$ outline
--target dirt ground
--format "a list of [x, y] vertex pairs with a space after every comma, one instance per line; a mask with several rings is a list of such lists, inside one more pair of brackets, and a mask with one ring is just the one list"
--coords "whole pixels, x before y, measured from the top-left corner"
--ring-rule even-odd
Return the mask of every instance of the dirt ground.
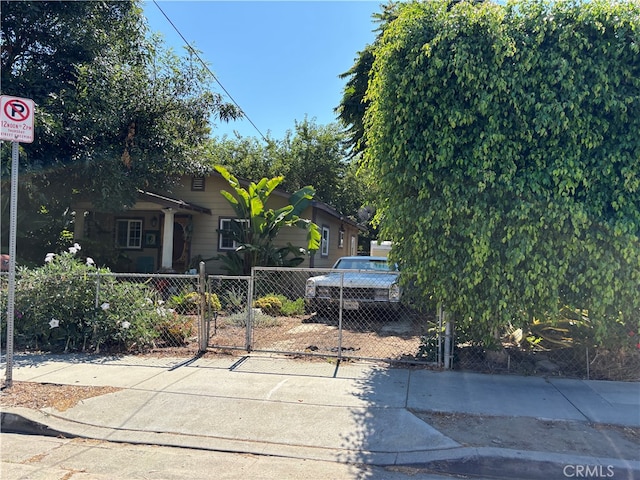
[[[315, 314], [295, 317], [278, 317], [269, 322], [258, 322], [252, 331], [252, 349], [293, 353], [306, 353], [337, 355], [339, 344], [343, 355], [356, 358], [393, 359], [412, 357], [418, 353], [426, 325], [423, 319], [405, 316], [390, 319], [372, 312], [364, 313], [345, 314], [342, 320], [342, 333], [338, 327], [338, 317], [319, 317]], [[244, 347], [246, 340], [246, 332], [244, 327], [231, 324], [221, 315], [210, 327], [210, 336], [209, 345], [215, 347]]]
[[449, 437], [466, 446], [506, 448], [520, 450], [562, 453], [573, 453], [581, 455], [609, 458], [640, 459], [640, 428], [632, 428], [573, 421], [550, 421], [519, 417], [497, 417], [415, 411], [414, 414]]
[[[447, 414], [414, 410], [414, 414], [449, 437], [466, 446], [491, 447], [547, 452], [568, 453], [609, 458], [640, 459], [640, 429], [578, 422], [555, 422], [526, 418], [477, 416], [458, 414]], [[35, 409], [40, 409], [49, 407], [63, 411], [88, 398], [114, 392], [120, 389], [112, 387], [93, 387], [22, 382], [14, 381], [12, 387], [4, 389], [0, 394], [0, 406], [18, 406]]]

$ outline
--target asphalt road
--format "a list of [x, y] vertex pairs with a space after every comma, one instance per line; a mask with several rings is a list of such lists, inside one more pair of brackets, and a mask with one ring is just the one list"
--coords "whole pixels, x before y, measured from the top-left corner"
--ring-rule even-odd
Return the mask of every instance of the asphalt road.
[[139, 445], [80, 439], [71, 439], [1, 433], [0, 438], [0, 451], [1, 461], [0, 478], [11, 480], [27, 479], [34, 480], [64, 479], [69, 480], [135, 480], [139, 479], [186, 480], [208, 479], [229, 480], [297, 480], [304, 478], [319, 480], [443, 480], [460, 477], [436, 475], [411, 468], [388, 468], [271, 456], [263, 456], [192, 449], [145, 445]]

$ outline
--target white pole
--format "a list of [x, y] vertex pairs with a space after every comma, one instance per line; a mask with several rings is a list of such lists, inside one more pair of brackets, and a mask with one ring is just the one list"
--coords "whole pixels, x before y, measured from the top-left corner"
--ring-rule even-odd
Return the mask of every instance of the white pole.
[[443, 313], [445, 324], [445, 333], [444, 356], [444, 369], [451, 369], [451, 362], [452, 340], [452, 331], [451, 324], [445, 311]]
[[9, 245], [9, 276], [8, 295], [7, 318], [7, 335], [6, 358], [6, 387], [12, 387], [12, 376], [14, 345], [14, 324], [15, 302], [16, 264], [16, 241], [18, 178], [19, 156], [19, 142], [12, 142], [12, 158], [11, 179], [10, 202], [10, 222]]

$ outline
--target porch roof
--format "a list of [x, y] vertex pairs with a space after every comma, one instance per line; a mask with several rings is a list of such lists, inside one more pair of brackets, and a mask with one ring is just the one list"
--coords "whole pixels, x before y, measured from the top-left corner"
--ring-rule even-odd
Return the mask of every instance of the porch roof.
[[173, 198], [142, 190], [137, 190], [141, 199], [166, 207], [176, 208], [186, 210], [194, 211], [199, 213], [203, 213], [208, 215], [212, 215], [212, 211], [208, 208], [184, 201], [184, 200]]

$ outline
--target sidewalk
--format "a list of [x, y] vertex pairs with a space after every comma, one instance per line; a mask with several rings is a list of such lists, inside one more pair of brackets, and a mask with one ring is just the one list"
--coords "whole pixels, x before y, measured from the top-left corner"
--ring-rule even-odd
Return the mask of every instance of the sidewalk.
[[518, 478], [564, 478], [563, 469], [568, 465], [599, 466], [609, 478], [640, 478], [640, 453], [633, 458], [604, 458], [490, 447], [470, 447], [461, 444], [419, 418], [413, 411], [426, 411], [509, 417], [531, 417], [556, 421], [574, 421], [640, 427], [640, 384], [492, 375], [393, 368], [367, 363], [336, 364], [260, 356], [207, 356], [187, 362], [183, 359], [159, 360], [131, 356], [116, 358], [65, 355], [61, 356], [19, 356], [14, 359], [13, 381], [120, 387], [121, 391], [88, 399], [65, 411], [3, 408], [2, 425], [3, 431], [48, 428], [55, 433], [119, 442], [151, 444], [377, 465], [412, 465], [459, 473], [462, 467], [477, 469], [502, 466], [505, 478], [512, 476], [507, 468], [518, 468]]

